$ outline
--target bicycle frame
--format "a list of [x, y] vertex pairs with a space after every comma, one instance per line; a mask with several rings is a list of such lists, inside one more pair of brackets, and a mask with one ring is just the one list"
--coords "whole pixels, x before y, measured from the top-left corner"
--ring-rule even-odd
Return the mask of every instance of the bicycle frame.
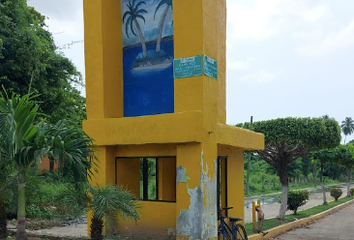
[[241, 238], [239, 239], [248, 239], [244, 228], [242, 225], [235, 223], [244, 219], [240, 218], [230, 218], [231, 226], [231, 227], [226, 223], [225, 218], [228, 218], [227, 216], [224, 216], [221, 214], [222, 210], [227, 210], [232, 208], [233, 207], [228, 207], [226, 208], [220, 209], [219, 212], [220, 223], [218, 227], [218, 239], [221, 240], [221, 238], [220, 234], [222, 234], [222, 240], [238, 240], [238, 234], [240, 234]]
[[220, 217], [220, 223], [218, 229], [219, 234], [218, 235], [218, 239], [221, 240], [220, 237], [220, 232], [222, 235], [222, 240], [231, 240], [231, 236], [234, 234], [232, 234], [232, 230], [229, 226], [225, 221], [224, 219], [227, 217], [221, 216]]

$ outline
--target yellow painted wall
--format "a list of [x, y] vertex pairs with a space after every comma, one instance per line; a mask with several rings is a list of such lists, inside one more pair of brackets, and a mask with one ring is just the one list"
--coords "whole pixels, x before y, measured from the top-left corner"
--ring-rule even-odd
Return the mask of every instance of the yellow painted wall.
[[[133, 158], [146, 157], [176, 157], [175, 172], [177, 180], [176, 193], [176, 203], [145, 201], [141, 203], [140, 215], [141, 219], [138, 224], [121, 221], [120, 226], [124, 233], [137, 235], [167, 237], [167, 231], [172, 235], [176, 227], [177, 239], [191, 239], [187, 224], [196, 224], [199, 236], [193, 238], [216, 239], [216, 177], [215, 166], [218, 155], [228, 156], [228, 205], [235, 208], [229, 212], [231, 216], [243, 217], [243, 149], [262, 149], [264, 145], [264, 135], [225, 125], [226, 115], [225, 101], [226, 53], [225, 39], [226, 33], [226, 0], [173, 0], [174, 49], [175, 59], [200, 55], [206, 55], [218, 61], [218, 80], [204, 75], [190, 78], [175, 79], [174, 83], [175, 113], [124, 118], [123, 113], [122, 35], [121, 10], [120, 0], [84, 0], [84, 6], [87, 113], [88, 120], [83, 123], [84, 130], [94, 139], [98, 150], [96, 154], [99, 160], [99, 173], [91, 183], [110, 184], [116, 181], [132, 188], [132, 191], [137, 192], [137, 172], [129, 172], [130, 167], [136, 168], [137, 161], [130, 158], [131, 162], [119, 162], [115, 168], [115, 157]], [[172, 191], [164, 186], [164, 181], [160, 190], [162, 195], [172, 197]], [[172, 182], [173, 175], [168, 173], [159, 173], [161, 178]], [[169, 163], [160, 168], [172, 169]], [[136, 180], [128, 183], [128, 177]]]
[[135, 236], [147, 238], [151, 237], [153, 239], [169, 239], [169, 234], [172, 239], [174, 238], [176, 221], [176, 203], [172, 202], [165, 202], [143, 201], [139, 201], [140, 207], [140, 219], [137, 223], [130, 221], [126, 222], [120, 220], [119, 229], [124, 230], [121, 235], [131, 236]]
[[146, 157], [167, 156], [176, 156], [177, 152], [177, 144], [144, 144], [142, 145], [122, 145], [116, 146], [116, 153], [115, 153], [117, 157], [142, 157], [140, 156]]
[[85, 75], [86, 90], [87, 116], [88, 120], [97, 119], [123, 117], [123, 96], [122, 69], [116, 66], [122, 66], [122, 57], [121, 16], [120, 1], [112, 0], [86, 0], [82, 2], [84, 7], [85, 43], [85, 65], [86, 77]]
[[176, 158], [158, 158], [158, 199], [161, 200], [172, 201], [176, 201]]
[[116, 173], [117, 173], [116, 177], [117, 185], [121, 185], [123, 186], [132, 192], [138, 199], [140, 196], [140, 158], [118, 158], [116, 161]]
[[229, 210], [229, 216], [235, 217], [239, 217], [244, 218], [244, 158], [244, 151], [245, 150], [223, 145], [225, 146], [219, 146], [218, 150], [219, 154], [223, 156], [227, 156], [227, 167], [228, 165], [227, 174], [227, 185], [228, 187], [227, 192], [228, 198], [227, 202], [229, 207], [233, 207], [233, 209]]
[[98, 185], [104, 184], [106, 185], [111, 184], [115, 184], [115, 147], [113, 146], [97, 146], [96, 148], [96, 152], [95, 154], [98, 160], [99, 160], [97, 168], [98, 172], [92, 179], [91, 182], [93, 185], [100, 184]]

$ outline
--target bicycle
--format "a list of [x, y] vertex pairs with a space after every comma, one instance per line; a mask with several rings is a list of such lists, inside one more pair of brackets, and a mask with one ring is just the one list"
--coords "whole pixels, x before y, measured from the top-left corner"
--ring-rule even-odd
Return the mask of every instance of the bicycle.
[[[218, 239], [221, 240], [248, 240], [247, 234], [245, 229], [243, 225], [236, 222], [243, 221], [243, 219], [241, 218], [233, 217], [229, 217], [222, 215], [222, 211], [226, 211], [233, 208], [234, 207], [224, 207], [226, 208], [219, 209], [219, 213], [220, 223], [218, 227]], [[231, 223], [231, 227], [226, 223], [225, 219], [229, 218], [227, 219], [229, 219]]]

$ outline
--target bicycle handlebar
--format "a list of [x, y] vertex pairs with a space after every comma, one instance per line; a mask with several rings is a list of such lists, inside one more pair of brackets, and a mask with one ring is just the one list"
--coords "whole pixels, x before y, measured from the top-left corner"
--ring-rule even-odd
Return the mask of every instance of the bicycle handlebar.
[[234, 209], [232, 208], [234, 207], [226, 207], [221, 209], [225, 210]]
[[231, 209], [233, 209], [233, 207], [223, 207], [225, 208], [220, 208], [219, 210], [220, 212], [223, 211]]

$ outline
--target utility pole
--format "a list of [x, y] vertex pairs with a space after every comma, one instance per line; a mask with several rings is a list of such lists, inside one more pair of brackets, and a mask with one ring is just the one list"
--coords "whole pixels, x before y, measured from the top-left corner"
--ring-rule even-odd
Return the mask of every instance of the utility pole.
[[[249, 183], [250, 167], [250, 162], [252, 157], [252, 153], [250, 151], [248, 154], [247, 165], [246, 172], [247, 170], [246, 181], [246, 196], [249, 196]], [[251, 116], [250, 119], [250, 123], [252, 126], [253, 120], [253, 116]]]

